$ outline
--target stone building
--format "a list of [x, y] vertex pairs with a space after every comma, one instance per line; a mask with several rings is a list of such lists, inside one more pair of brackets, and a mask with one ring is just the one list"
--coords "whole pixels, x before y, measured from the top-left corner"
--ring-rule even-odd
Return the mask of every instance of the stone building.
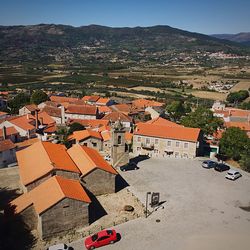
[[129, 161], [129, 152], [128, 147], [126, 143], [125, 138], [126, 129], [119, 120], [118, 121], [114, 123], [111, 129], [111, 160], [112, 166], [117, 167], [127, 164]]
[[68, 153], [75, 163], [81, 172], [81, 177], [80, 177], [82, 185], [87, 189], [94, 195], [100, 195], [110, 193], [114, 193], [116, 189], [115, 190], [117, 172], [111, 165], [107, 163], [99, 153], [94, 149], [89, 148], [85, 146], [82, 146], [76, 143], [74, 146], [67, 150]]
[[37, 229], [42, 238], [46, 238], [64, 233], [70, 230], [78, 228], [89, 224], [89, 215], [88, 206], [91, 201], [87, 194], [79, 182], [80, 181], [66, 179], [60, 176], [53, 176], [48, 179], [27, 193], [25, 193], [14, 200], [10, 204], [14, 210], [14, 213], [21, 214], [31, 230], [33, 229]]
[[20, 174], [21, 184], [22, 182], [24, 191], [29, 191], [48, 179], [52, 176], [57, 175], [62, 176], [66, 178], [78, 180], [80, 175], [80, 171], [67, 153], [66, 148], [64, 145], [55, 144], [47, 142], [38, 141], [29, 147], [17, 152], [17, 156]]
[[188, 128], [180, 126], [174, 126], [162, 125], [146, 123], [139, 123], [134, 133], [133, 140], [133, 153], [136, 155], [147, 155], [151, 157], [161, 157], [190, 158], [194, 158], [202, 152], [202, 137], [200, 129], [196, 128]]
[[99, 115], [98, 107], [97, 109], [95, 106], [87, 105], [81, 105], [69, 104], [65, 112], [65, 118], [68, 119], [97, 119]]
[[34, 104], [29, 104], [31, 105], [26, 105], [19, 109], [19, 115], [23, 115], [30, 114], [34, 115], [37, 108], [38, 107]]

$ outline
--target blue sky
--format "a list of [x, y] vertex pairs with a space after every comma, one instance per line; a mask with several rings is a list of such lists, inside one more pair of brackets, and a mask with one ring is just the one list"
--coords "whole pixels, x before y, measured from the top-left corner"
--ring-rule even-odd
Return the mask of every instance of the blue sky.
[[166, 25], [190, 31], [198, 32], [206, 34], [227, 33], [250, 32], [250, 0], [159, 0], [0, 0], [0, 25], [23, 25], [45, 23], [66, 24], [76, 26], [80, 26], [92, 24], [96, 24], [114, 27], [130, 27], [141, 26]]

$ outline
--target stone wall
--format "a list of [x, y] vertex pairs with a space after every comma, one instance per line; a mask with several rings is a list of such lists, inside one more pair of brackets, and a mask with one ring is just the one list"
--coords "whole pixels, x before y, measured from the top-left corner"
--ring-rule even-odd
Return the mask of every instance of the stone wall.
[[48, 179], [52, 176], [51, 173], [49, 173], [39, 179], [27, 185], [25, 185], [26, 188], [28, 192], [36, 187]]
[[62, 170], [56, 170], [55, 173], [56, 175], [64, 177], [68, 179], [70, 179], [79, 180], [80, 178], [80, 173], [71, 172]]
[[89, 219], [88, 206], [89, 204], [81, 201], [65, 198], [49, 209], [40, 215], [39, 221], [38, 230], [42, 238], [48, 238], [53, 237], [56, 235], [70, 230], [79, 228], [89, 224]]
[[21, 212], [21, 217], [22, 215], [23, 220], [28, 228], [28, 229], [32, 231], [32, 230], [37, 229], [38, 221], [38, 217], [36, 213], [33, 205], [29, 206], [28, 208]]
[[89, 191], [95, 195], [100, 195], [104, 194], [113, 193], [115, 192], [115, 179], [116, 175], [100, 169], [95, 169], [93, 171], [81, 178], [81, 182]]

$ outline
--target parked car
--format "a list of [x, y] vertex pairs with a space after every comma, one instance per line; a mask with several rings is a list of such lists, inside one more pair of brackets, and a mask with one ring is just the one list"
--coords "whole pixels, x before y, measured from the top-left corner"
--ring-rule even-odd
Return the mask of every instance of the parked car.
[[211, 160], [206, 160], [202, 162], [202, 167], [204, 168], [211, 169], [209, 168], [214, 168], [218, 163]]
[[103, 158], [107, 161], [110, 161], [111, 160], [111, 156], [109, 155], [107, 155]]
[[227, 173], [225, 177], [226, 178], [231, 180], [235, 180], [240, 177], [242, 176], [239, 171], [234, 170], [230, 169]]
[[125, 165], [120, 167], [121, 172], [122, 171], [136, 170], [140, 169], [139, 168], [136, 163], [132, 162], [129, 163]]
[[89, 250], [90, 250], [106, 245], [115, 243], [117, 240], [117, 234], [115, 230], [103, 230], [93, 235], [86, 238], [85, 241], [85, 247]]
[[73, 247], [68, 246], [65, 244], [61, 243], [61, 244], [54, 245], [49, 247], [49, 248], [46, 249], [48, 250], [73, 250]]
[[221, 163], [217, 164], [214, 168], [215, 170], [221, 172], [229, 170], [231, 168], [229, 166], [223, 163]]

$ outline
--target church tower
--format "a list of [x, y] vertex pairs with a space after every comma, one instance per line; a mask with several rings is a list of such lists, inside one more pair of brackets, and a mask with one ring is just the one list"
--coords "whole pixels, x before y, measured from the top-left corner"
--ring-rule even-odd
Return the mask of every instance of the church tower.
[[119, 120], [112, 125], [111, 132], [111, 163], [113, 166], [114, 167], [119, 167], [124, 165], [128, 163], [129, 161], [129, 150], [125, 142], [125, 129], [120, 121], [121, 120]]

